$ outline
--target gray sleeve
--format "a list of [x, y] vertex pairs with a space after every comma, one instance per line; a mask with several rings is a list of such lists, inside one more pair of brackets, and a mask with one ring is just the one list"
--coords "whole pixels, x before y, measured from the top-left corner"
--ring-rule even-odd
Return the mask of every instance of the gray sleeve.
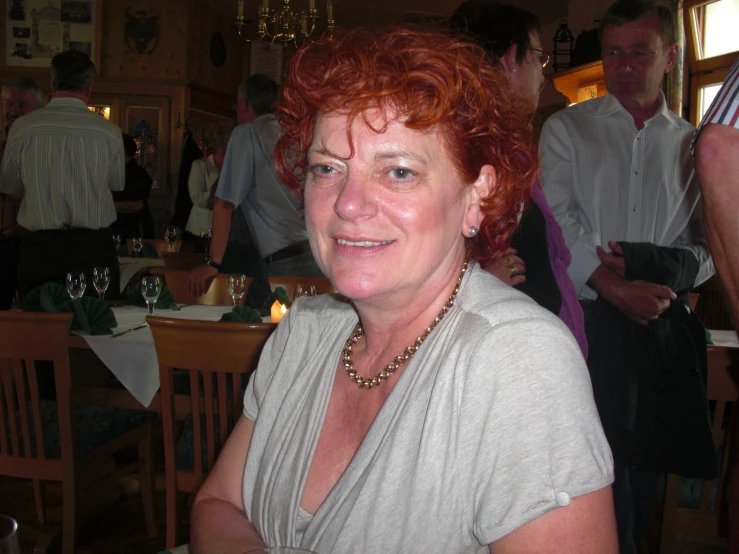
[[466, 390], [460, 404], [462, 427], [458, 458], [463, 490], [469, 500], [474, 534], [481, 544], [489, 544], [536, 518], [569, 502], [570, 498], [603, 488], [613, 482], [613, 460], [595, 407], [588, 371], [577, 344], [558, 321], [523, 319], [497, 325], [482, 337], [469, 361]]

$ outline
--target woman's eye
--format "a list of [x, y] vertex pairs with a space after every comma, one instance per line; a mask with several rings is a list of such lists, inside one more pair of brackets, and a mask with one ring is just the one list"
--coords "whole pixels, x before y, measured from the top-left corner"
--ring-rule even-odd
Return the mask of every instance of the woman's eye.
[[408, 169], [404, 168], [393, 168], [390, 173], [393, 178], [401, 180], [407, 179], [408, 177], [412, 176], [412, 172]]
[[311, 167], [310, 171], [315, 175], [320, 177], [321, 176], [331, 175], [335, 171], [330, 165], [322, 164], [316, 164]]

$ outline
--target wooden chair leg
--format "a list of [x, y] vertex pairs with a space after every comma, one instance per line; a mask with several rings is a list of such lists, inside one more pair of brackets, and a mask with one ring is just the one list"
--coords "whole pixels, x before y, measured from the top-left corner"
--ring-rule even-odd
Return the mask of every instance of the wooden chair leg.
[[65, 480], [62, 483], [63, 504], [62, 527], [62, 554], [74, 554], [76, 545], [77, 534], [78, 512], [76, 484], [75, 476], [65, 476]]
[[40, 480], [33, 480], [34, 494], [35, 506], [36, 504], [37, 517], [40, 523], [46, 523], [46, 516], [45, 493], [45, 483]]
[[154, 514], [154, 496], [153, 492], [154, 474], [154, 465], [152, 457], [152, 441], [151, 428], [149, 425], [149, 431], [146, 438], [141, 440], [138, 445], [139, 453], [139, 474], [140, 488], [146, 522], [148, 537], [153, 538], [158, 537], [158, 531], [155, 523]]
[[177, 536], [178, 508], [176, 484], [174, 477], [170, 480], [170, 476], [167, 474], [166, 485], [166, 534], [165, 545], [168, 550], [177, 546]]

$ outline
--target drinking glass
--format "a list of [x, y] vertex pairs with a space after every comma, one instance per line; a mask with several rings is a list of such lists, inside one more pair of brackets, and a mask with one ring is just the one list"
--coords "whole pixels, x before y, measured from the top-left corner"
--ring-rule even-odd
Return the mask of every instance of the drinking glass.
[[294, 300], [296, 300], [302, 296], [316, 296], [316, 289], [314, 285], [306, 286], [300, 285], [302, 284], [297, 284], [295, 288], [294, 296]]
[[237, 299], [239, 302], [244, 295], [246, 291], [246, 276], [242, 274], [240, 275], [231, 275], [229, 278], [229, 292], [233, 300], [234, 306], [235, 308], [237, 305]]
[[161, 280], [155, 276], [142, 277], [141, 288], [141, 293], [147, 304], [148, 308], [148, 315], [153, 315], [154, 311], [154, 306], [161, 292], [162, 288]]
[[173, 253], [174, 246], [178, 238], [179, 231], [176, 226], [171, 226], [166, 227], [168, 228], [165, 231], [164, 237], [169, 245], [169, 251]]
[[80, 272], [69, 272], [66, 277], [66, 287], [69, 295], [72, 300], [80, 298], [84, 294], [86, 287], [86, 277], [84, 273]]
[[211, 240], [212, 234], [212, 230], [210, 229], [201, 229], [200, 236], [203, 242], [205, 249], [205, 253], [209, 253], [210, 242]]
[[133, 246], [135, 253], [135, 257], [140, 257], [140, 253], [143, 244], [142, 237], [135, 237], [131, 240], [133, 240]]
[[104, 295], [110, 283], [110, 273], [109, 268], [105, 267], [95, 267], [93, 270], [93, 284], [97, 292], [100, 299], [104, 301]]
[[17, 522], [12, 518], [5, 515], [0, 515], [0, 554], [21, 554], [20, 545], [17, 530]]
[[120, 247], [122, 243], [122, 238], [120, 234], [113, 234], [113, 238], [116, 249], [116, 253], [118, 254], [120, 250]]

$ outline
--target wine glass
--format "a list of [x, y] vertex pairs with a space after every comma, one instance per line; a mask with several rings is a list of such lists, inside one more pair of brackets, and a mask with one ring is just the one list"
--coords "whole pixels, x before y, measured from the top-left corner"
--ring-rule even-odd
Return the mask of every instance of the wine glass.
[[316, 289], [314, 285], [306, 286], [300, 285], [302, 284], [297, 284], [295, 288], [294, 295], [294, 300], [296, 300], [302, 296], [316, 296]]
[[246, 291], [246, 276], [242, 274], [240, 275], [231, 275], [229, 278], [229, 292], [233, 300], [234, 306], [235, 308], [237, 305], [237, 299], [239, 302], [244, 295]]
[[18, 526], [16, 521], [12, 518], [8, 516], [0, 514], [0, 554], [21, 554], [20, 545], [17, 530]]
[[170, 225], [165, 231], [164, 237], [169, 245], [169, 251], [172, 252], [174, 251], [174, 246], [178, 238], [178, 234], [179, 232], [176, 226]]
[[147, 304], [148, 308], [148, 315], [153, 315], [154, 311], [154, 306], [161, 292], [162, 288], [161, 280], [155, 276], [147, 276], [142, 278], [141, 287], [141, 293]]
[[86, 275], [82, 272], [69, 272], [66, 277], [66, 287], [69, 295], [72, 300], [82, 297], [86, 288]]
[[205, 249], [205, 253], [209, 253], [210, 242], [212, 235], [212, 231], [209, 227], [208, 229], [201, 229], [200, 236], [203, 242]]
[[118, 254], [120, 250], [120, 247], [122, 243], [122, 238], [120, 234], [113, 234], [113, 239], [116, 249], [116, 253]]
[[105, 267], [95, 267], [93, 270], [93, 284], [99, 296], [100, 300], [104, 300], [104, 295], [110, 283], [110, 273], [109, 268]]
[[143, 244], [143, 240], [142, 237], [135, 237], [131, 240], [133, 240], [133, 246], [135, 253], [135, 257], [140, 257], [140, 252], [142, 248]]

